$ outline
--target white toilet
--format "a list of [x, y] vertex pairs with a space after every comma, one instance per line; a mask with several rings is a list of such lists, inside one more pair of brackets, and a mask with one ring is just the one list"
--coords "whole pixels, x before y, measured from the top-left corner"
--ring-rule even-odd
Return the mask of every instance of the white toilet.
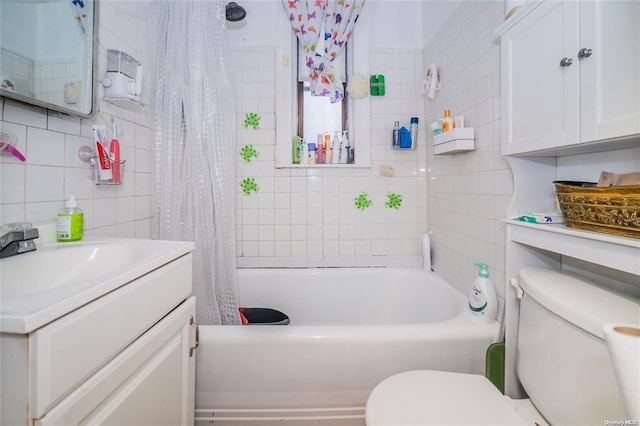
[[405, 372], [389, 377], [376, 386], [370, 395], [366, 407], [366, 422], [367, 426], [442, 425], [528, 425], [549, 423], [553, 425], [604, 425], [605, 421], [629, 419], [604, 340], [603, 325], [609, 323], [638, 323], [640, 319], [640, 299], [613, 292], [590, 281], [543, 268], [523, 268], [519, 275], [519, 284], [525, 292], [521, 302], [516, 361], [518, 378], [530, 398], [523, 400], [512, 400], [502, 394], [488, 379], [480, 375], [426, 370]]

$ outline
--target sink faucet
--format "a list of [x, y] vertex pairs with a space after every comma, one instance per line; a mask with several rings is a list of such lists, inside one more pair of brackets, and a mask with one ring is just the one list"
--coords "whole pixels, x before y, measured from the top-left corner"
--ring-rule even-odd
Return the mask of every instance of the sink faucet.
[[0, 258], [8, 257], [27, 252], [36, 250], [35, 239], [39, 237], [39, 233], [38, 229], [33, 227], [30, 223], [26, 223], [17, 222], [0, 226]]

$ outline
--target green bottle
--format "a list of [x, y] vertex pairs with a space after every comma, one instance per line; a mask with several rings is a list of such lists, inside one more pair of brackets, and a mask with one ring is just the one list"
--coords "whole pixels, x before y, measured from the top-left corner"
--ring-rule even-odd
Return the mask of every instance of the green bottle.
[[74, 195], [70, 195], [65, 203], [65, 207], [58, 213], [57, 222], [57, 241], [62, 242], [78, 241], [82, 239], [83, 233], [83, 211], [77, 207], [77, 202]]

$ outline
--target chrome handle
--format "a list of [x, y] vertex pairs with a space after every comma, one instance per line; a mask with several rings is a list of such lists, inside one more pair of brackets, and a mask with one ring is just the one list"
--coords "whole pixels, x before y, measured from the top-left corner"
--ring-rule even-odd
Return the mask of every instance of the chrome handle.
[[572, 65], [573, 61], [573, 59], [565, 57], [561, 59], [560, 64], [561, 67], [568, 67]]
[[199, 344], [199, 326], [195, 321], [193, 317], [194, 316], [191, 316], [189, 325], [195, 327], [195, 341], [194, 346], [190, 347], [189, 356], [193, 358], [194, 351], [198, 348]]
[[591, 56], [594, 50], [586, 48], [582, 48], [578, 53], [578, 57], [581, 58], [587, 58]]

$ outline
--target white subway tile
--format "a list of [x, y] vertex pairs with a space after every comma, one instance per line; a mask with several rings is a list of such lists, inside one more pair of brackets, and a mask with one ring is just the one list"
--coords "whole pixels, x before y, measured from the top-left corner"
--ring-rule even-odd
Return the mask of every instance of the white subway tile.
[[135, 197], [119, 197], [116, 199], [117, 211], [117, 223], [131, 222], [136, 219], [136, 201]]
[[34, 127], [27, 128], [27, 149], [26, 154], [29, 164], [38, 165], [60, 166], [61, 167], [65, 165], [65, 135], [62, 133], [41, 129]]
[[3, 224], [15, 222], [21, 222], [25, 221], [25, 204], [23, 203], [8, 204], [2, 203], [0, 206], [0, 223]]
[[149, 219], [151, 216], [151, 196], [137, 196], [136, 199], [136, 220], [140, 220]]
[[136, 238], [136, 226], [135, 222], [128, 222], [124, 223], [118, 223], [116, 227], [116, 236], [119, 238]]
[[26, 196], [26, 202], [60, 201], [63, 199], [64, 177], [64, 168], [60, 167], [36, 166], [26, 166], [25, 192]]
[[89, 199], [93, 198], [95, 183], [95, 181], [89, 179], [90, 171], [89, 169], [78, 169], [66, 168], [64, 174], [64, 196], [75, 195], [76, 199]]
[[[16, 164], [0, 163], [0, 186], [1, 204], [20, 203], [25, 203], [25, 178], [26, 166], [23, 164]], [[0, 223], [5, 223], [4, 218]]]
[[6, 98], [4, 106], [3, 119], [8, 122], [46, 129], [47, 127], [47, 111], [43, 108], [28, 105], [7, 99]]
[[81, 119], [78, 117], [73, 117], [65, 114], [59, 113], [52, 111], [48, 111], [48, 130], [58, 132], [79, 135], [81, 134]]
[[135, 222], [136, 230], [136, 238], [147, 239], [151, 239], [152, 221], [149, 219], [144, 219], [142, 220], [138, 220]]
[[242, 256], [245, 257], [255, 257], [259, 256], [258, 241], [243, 241], [241, 245], [242, 247]]
[[243, 224], [243, 239], [245, 242], [248, 241], [255, 241], [259, 240], [259, 226], [256, 224], [249, 225], [247, 224]]
[[94, 228], [100, 228], [117, 224], [117, 206], [115, 198], [106, 198], [104, 199], [98, 199], [94, 200]]
[[53, 202], [26, 202], [26, 210], [25, 221], [33, 223], [51, 222], [56, 220], [58, 212], [63, 208], [63, 202], [61, 201]]
[[269, 241], [273, 242], [275, 238], [275, 234], [274, 227], [273, 225], [259, 225], [258, 228], [258, 240], [261, 241]]

